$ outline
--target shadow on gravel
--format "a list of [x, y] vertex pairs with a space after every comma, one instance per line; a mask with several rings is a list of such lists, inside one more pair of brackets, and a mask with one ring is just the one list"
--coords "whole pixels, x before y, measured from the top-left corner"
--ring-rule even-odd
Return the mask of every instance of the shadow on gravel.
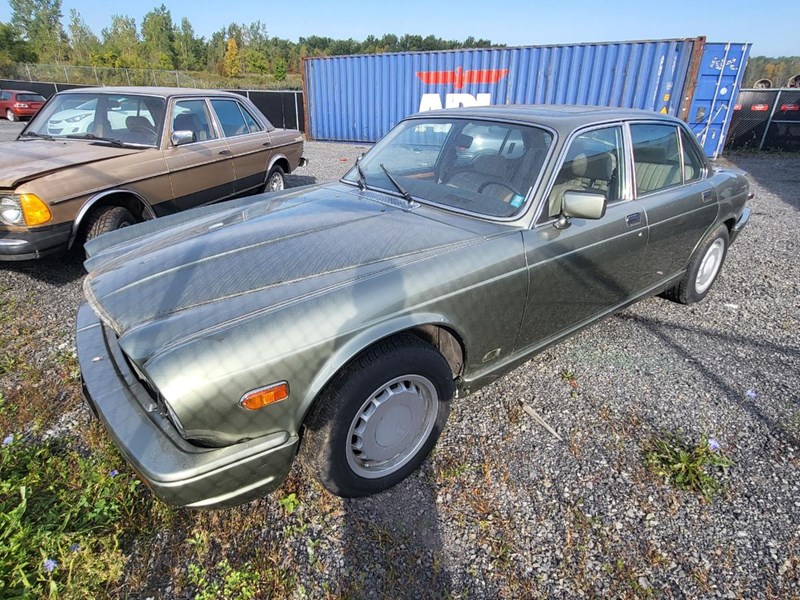
[[[755, 419], [763, 424], [772, 435], [796, 446], [800, 444], [800, 437], [784, 425], [763, 412], [760, 406], [745, 394], [744, 391], [735, 389], [719, 374], [706, 366], [702, 349], [695, 352], [673, 339], [667, 332], [672, 331], [680, 331], [708, 337], [729, 345], [747, 345], [755, 347], [765, 353], [774, 355], [776, 367], [784, 360], [800, 357], [800, 348], [789, 346], [785, 347], [770, 343], [693, 327], [688, 327], [628, 314], [619, 314], [616, 318], [634, 323], [648, 331], [659, 339], [679, 356], [691, 364], [723, 393], [727, 399], [737, 404]], [[787, 389], [786, 400], [800, 407], [800, 397], [795, 390]], [[790, 360], [786, 368], [793, 368]]]
[[83, 267], [83, 259], [82, 252], [72, 251], [62, 256], [54, 257], [48, 257], [36, 260], [13, 262], [0, 262], [0, 270], [12, 271], [38, 279], [44, 283], [59, 287], [70, 283], [82, 277], [86, 273]]
[[291, 188], [314, 184], [317, 183], [317, 178], [314, 176], [302, 175], [286, 175], [286, 187]]
[[344, 597], [352, 598], [375, 597], [404, 598], [446, 598], [451, 596], [452, 581], [444, 563], [444, 553], [436, 503], [436, 491], [426, 475], [410, 478], [384, 493], [361, 499], [345, 501], [343, 534], [344, 566], [341, 591]]

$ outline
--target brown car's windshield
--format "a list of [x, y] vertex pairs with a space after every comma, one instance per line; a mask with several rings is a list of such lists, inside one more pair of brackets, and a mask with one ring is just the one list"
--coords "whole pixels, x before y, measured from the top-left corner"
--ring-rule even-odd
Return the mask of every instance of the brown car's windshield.
[[343, 180], [356, 184], [394, 192], [405, 191], [412, 199], [492, 217], [507, 218], [518, 212], [531, 194], [531, 190], [538, 178], [553, 139], [552, 134], [540, 128], [512, 123], [461, 118], [410, 119], [401, 123], [375, 146]]
[[84, 138], [91, 139], [104, 138], [128, 144], [157, 146], [160, 138], [165, 112], [165, 100], [159, 97], [132, 95], [97, 93], [57, 94], [33, 119], [23, 135], [31, 134], [38, 137], [44, 136], [56, 138], [68, 137], [77, 139]]

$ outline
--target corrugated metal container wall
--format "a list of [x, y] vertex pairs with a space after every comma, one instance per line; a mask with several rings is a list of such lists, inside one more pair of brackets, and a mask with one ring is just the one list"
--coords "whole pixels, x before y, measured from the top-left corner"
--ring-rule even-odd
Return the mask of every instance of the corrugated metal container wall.
[[739, 43], [707, 43], [704, 48], [697, 78], [697, 83], [689, 113], [686, 119], [708, 156], [716, 158], [722, 150], [730, 125], [738, 92], [742, 83], [751, 45]]
[[697, 39], [670, 40], [428, 52], [418, 52], [315, 58], [305, 60], [304, 78], [310, 139], [371, 142], [380, 138], [401, 119], [419, 111], [443, 107], [497, 104], [586, 104], [648, 109], [678, 115], [693, 47]]

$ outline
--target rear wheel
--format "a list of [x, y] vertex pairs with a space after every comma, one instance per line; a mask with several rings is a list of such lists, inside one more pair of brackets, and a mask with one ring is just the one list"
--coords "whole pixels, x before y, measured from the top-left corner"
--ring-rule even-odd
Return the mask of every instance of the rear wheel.
[[84, 241], [90, 240], [100, 235], [134, 224], [136, 221], [132, 214], [124, 207], [116, 206], [106, 206], [95, 209], [90, 215], [85, 225], [85, 232]]
[[280, 191], [285, 189], [285, 178], [283, 169], [278, 165], [274, 165], [270, 170], [265, 183], [265, 191], [268, 192]]
[[729, 242], [729, 233], [726, 225], [722, 225], [704, 240], [692, 256], [686, 272], [680, 282], [673, 287], [663, 292], [662, 296], [670, 300], [684, 304], [692, 304], [703, 300], [710, 290], [717, 278], [725, 259]]
[[15, 114], [11, 109], [7, 109], [6, 114], [7, 119], [10, 121], [15, 121], [17, 120], [17, 116]]
[[338, 374], [321, 395], [306, 421], [301, 456], [302, 462], [328, 491], [343, 497], [356, 497], [370, 495], [392, 487], [413, 473], [423, 462], [435, 444], [447, 420], [454, 389], [452, 374], [446, 361], [435, 348], [411, 334], [382, 342], [360, 356]]

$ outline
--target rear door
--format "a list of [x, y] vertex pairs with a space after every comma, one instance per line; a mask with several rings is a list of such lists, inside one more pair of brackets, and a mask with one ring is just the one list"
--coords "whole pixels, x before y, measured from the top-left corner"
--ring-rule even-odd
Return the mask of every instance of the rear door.
[[696, 144], [680, 126], [662, 122], [654, 123], [630, 123], [630, 135], [634, 160], [636, 201], [646, 213], [649, 226], [649, 239], [642, 270], [647, 287], [653, 286], [672, 277], [685, 268], [695, 247], [715, 221], [718, 213], [718, 204], [715, 192], [707, 177], [707, 167], [700, 155]]
[[213, 98], [211, 103], [221, 130], [233, 155], [234, 170], [236, 178], [235, 189], [237, 194], [261, 188], [266, 181], [267, 169], [272, 151], [270, 136], [240, 101], [230, 98]]
[[233, 155], [225, 139], [219, 134], [212, 118], [210, 108], [204, 98], [181, 98], [173, 101], [167, 121], [168, 140], [174, 130], [190, 130], [194, 135], [195, 142], [179, 146], [169, 146], [164, 153], [170, 176], [175, 210], [182, 210], [228, 198], [234, 194], [235, 182]]
[[4, 91], [0, 93], [0, 117], [5, 118], [6, 116], [6, 110], [9, 108], [11, 96], [11, 92]]
[[[523, 322], [516, 348], [532, 350], [596, 318], [638, 294], [642, 285], [640, 269], [647, 242], [647, 227], [646, 216], [631, 198], [629, 169], [625, 151], [623, 124], [587, 129], [572, 139], [557, 176], [552, 185], [538, 222], [534, 228], [523, 233], [529, 276], [529, 293]], [[598, 220], [572, 218], [568, 227], [559, 229], [556, 225], [562, 197], [566, 191], [587, 191], [606, 194], [607, 200], [606, 214]]]

